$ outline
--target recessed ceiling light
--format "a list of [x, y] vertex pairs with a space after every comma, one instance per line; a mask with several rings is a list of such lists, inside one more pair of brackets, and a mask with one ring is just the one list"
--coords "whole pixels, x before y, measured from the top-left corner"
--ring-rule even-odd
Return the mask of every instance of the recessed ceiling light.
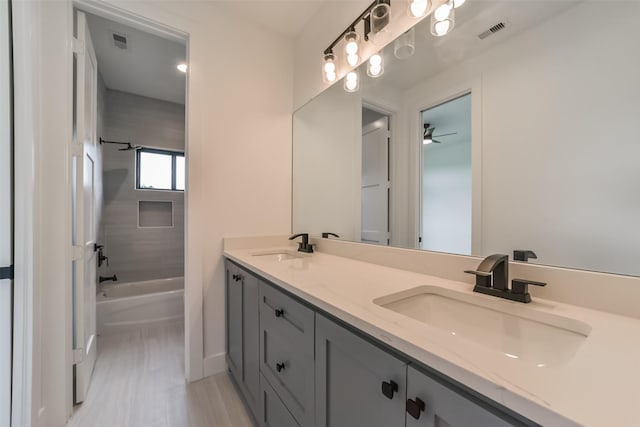
[[186, 63], [181, 63], [177, 65], [177, 69], [182, 72], [185, 73], [186, 73], [187, 69], [188, 68]]

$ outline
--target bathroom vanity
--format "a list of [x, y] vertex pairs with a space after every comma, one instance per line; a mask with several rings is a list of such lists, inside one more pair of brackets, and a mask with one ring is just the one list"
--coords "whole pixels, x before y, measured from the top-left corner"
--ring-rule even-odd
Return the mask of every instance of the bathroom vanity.
[[640, 355], [640, 320], [535, 298], [529, 305], [474, 293], [469, 284], [382, 266], [320, 252], [301, 254], [292, 246], [266, 248], [259, 245], [225, 245], [227, 301], [228, 365], [253, 414], [262, 426], [429, 426], [433, 425], [470, 426], [515, 426], [637, 425], [640, 419], [637, 407], [640, 396], [635, 386], [640, 378], [634, 366]]

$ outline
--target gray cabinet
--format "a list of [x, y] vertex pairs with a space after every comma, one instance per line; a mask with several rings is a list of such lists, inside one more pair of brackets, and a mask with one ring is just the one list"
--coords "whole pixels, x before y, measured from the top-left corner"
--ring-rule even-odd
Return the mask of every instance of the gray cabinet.
[[406, 378], [407, 364], [360, 337], [317, 313], [316, 318], [316, 427], [400, 427], [405, 425]]
[[491, 412], [484, 406], [479, 405], [455, 391], [412, 367], [409, 366], [407, 380], [407, 427], [504, 427], [518, 425], [523, 425], [513, 421], [507, 421], [505, 416]]
[[301, 427], [314, 426], [314, 412], [315, 408], [314, 383], [314, 311], [269, 285], [261, 282], [260, 289], [260, 371], [278, 395]]
[[264, 427], [299, 427], [295, 420], [269, 383], [263, 376], [260, 381], [260, 387], [259, 420], [260, 425]]
[[226, 291], [226, 326], [227, 360], [231, 373], [238, 384], [253, 414], [257, 414], [259, 394], [259, 287], [260, 282], [257, 277], [232, 263], [227, 260], [226, 265], [226, 277], [225, 283]]

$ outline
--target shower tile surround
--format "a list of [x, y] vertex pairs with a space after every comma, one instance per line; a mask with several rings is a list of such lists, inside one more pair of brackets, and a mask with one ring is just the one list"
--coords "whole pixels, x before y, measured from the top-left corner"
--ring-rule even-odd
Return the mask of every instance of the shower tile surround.
[[[184, 276], [184, 192], [135, 189], [135, 151], [118, 151], [120, 146], [106, 144], [102, 146], [103, 156], [104, 209], [101, 226], [105, 255], [109, 257], [109, 267], [102, 266], [99, 274], [106, 275], [116, 274], [120, 282], [138, 281], [180, 276]], [[185, 110], [183, 105], [117, 91], [105, 89], [104, 130], [100, 136], [108, 140], [131, 142], [136, 145], [175, 150], [185, 150]], [[173, 227], [138, 227], [138, 211], [139, 201], [162, 201], [173, 202]]]

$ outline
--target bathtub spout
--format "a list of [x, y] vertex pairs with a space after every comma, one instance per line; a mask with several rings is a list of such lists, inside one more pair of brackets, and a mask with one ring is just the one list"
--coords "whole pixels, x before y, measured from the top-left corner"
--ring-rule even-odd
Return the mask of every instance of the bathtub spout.
[[114, 282], [118, 280], [116, 275], [115, 274], [112, 276], [99, 276], [99, 282], [100, 284], [106, 281], [114, 281]]

